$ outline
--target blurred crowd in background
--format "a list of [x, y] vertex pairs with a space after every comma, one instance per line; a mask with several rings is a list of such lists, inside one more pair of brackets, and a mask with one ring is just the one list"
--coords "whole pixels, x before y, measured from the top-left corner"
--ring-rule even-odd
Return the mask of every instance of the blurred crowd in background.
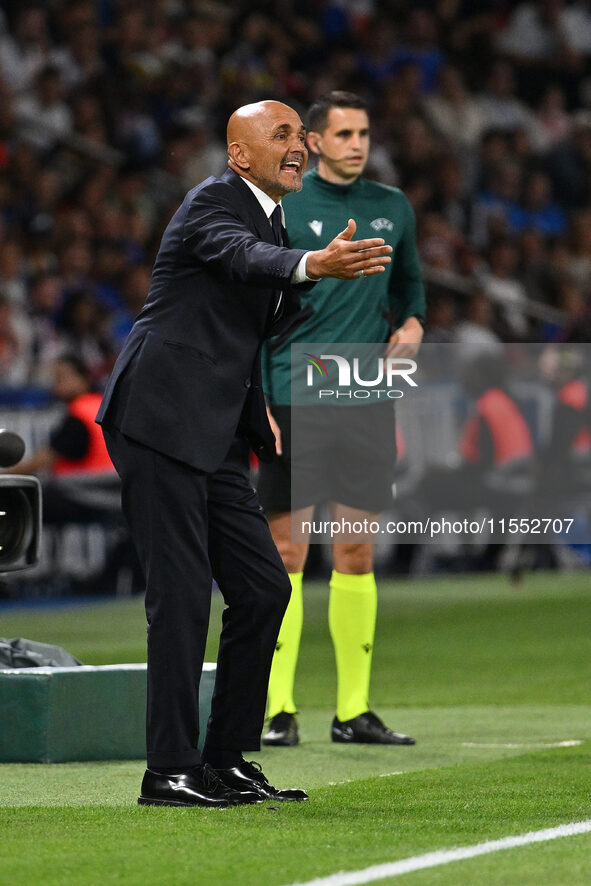
[[590, 341], [591, 327], [591, 3], [556, 0], [510, 3], [503, 0], [440, 0], [434, 3], [391, 0], [274, 0], [268, 2], [197, 0], [48, 0], [42, 3], [5, 0], [0, 6], [0, 388], [49, 390], [54, 359], [64, 349], [85, 360], [97, 385], [103, 383], [147, 293], [151, 269], [163, 229], [185, 192], [207, 176], [225, 170], [225, 122], [236, 106], [271, 97], [293, 105], [303, 116], [312, 99], [333, 88], [358, 92], [370, 103], [372, 123], [371, 178], [403, 188], [414, 208], [429, 297], [427, 340], [443, 342]]

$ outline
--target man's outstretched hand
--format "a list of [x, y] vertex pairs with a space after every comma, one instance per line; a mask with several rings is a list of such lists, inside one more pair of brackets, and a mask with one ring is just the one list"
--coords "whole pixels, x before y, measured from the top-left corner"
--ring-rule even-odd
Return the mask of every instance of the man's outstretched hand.
[[324, 249], [311, 252], [307, 258], [306, 267], [306, 272], [309, 277], [318, 279], [326, 277], [349, 279], [365, 275], [370, 275], [384, 272], [391, 260], [388, 254], [392, 252], [392, 246], [386, 245], [382, 238], [377, 238], [353, 241], [353, 237], [356, 231], [356, 224], [353, 219], [349, 219], [347, 228], [334, 238]]

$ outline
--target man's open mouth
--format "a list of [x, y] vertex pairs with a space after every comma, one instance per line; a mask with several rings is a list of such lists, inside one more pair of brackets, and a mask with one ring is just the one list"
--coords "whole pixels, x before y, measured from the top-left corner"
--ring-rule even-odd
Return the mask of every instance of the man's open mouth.
[[285, 162], [281, 165], [281, 169], [287, 171], [296, 173], [300, 170], [302, 166], [302, 162], [298, 160], [290, 160]]

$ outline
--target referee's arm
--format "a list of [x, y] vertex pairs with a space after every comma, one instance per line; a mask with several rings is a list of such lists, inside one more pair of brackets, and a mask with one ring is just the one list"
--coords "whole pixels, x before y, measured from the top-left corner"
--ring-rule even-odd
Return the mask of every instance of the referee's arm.
[[406, 217], [403, 232], [395, 254], [389, 281], [389, 292], [391, 313], [395, 324], [389, 340], [388, 356], [407, 357], [415, 357], [423, 337], [423, 329], [426, 313], [426, 297], [421, 275], [421, 270], [416, 238], [416, 226], [414, 214], [409, 202], [405, 199]]

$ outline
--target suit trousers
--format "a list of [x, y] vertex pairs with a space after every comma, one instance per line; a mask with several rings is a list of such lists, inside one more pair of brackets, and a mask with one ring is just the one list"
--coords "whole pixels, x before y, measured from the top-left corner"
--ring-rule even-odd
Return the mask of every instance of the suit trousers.
[[147, 755], [148, 767], [189, 767], [199, 763], [199, 686], [209, 622], [213, 576], [225, 600], [211, 713], [207, 727], [206, 741], [209, 747], [242, 751], [259, 749], [270, 669], [278, 633], [292, 588], [249, 477], [247, 440], [236, 436], [222, 466], [211, 475], [129, 439], [114, 427], [103, 426], [107, 448], [122, 481], [122, 504], [145, 576], [148, 631]]

